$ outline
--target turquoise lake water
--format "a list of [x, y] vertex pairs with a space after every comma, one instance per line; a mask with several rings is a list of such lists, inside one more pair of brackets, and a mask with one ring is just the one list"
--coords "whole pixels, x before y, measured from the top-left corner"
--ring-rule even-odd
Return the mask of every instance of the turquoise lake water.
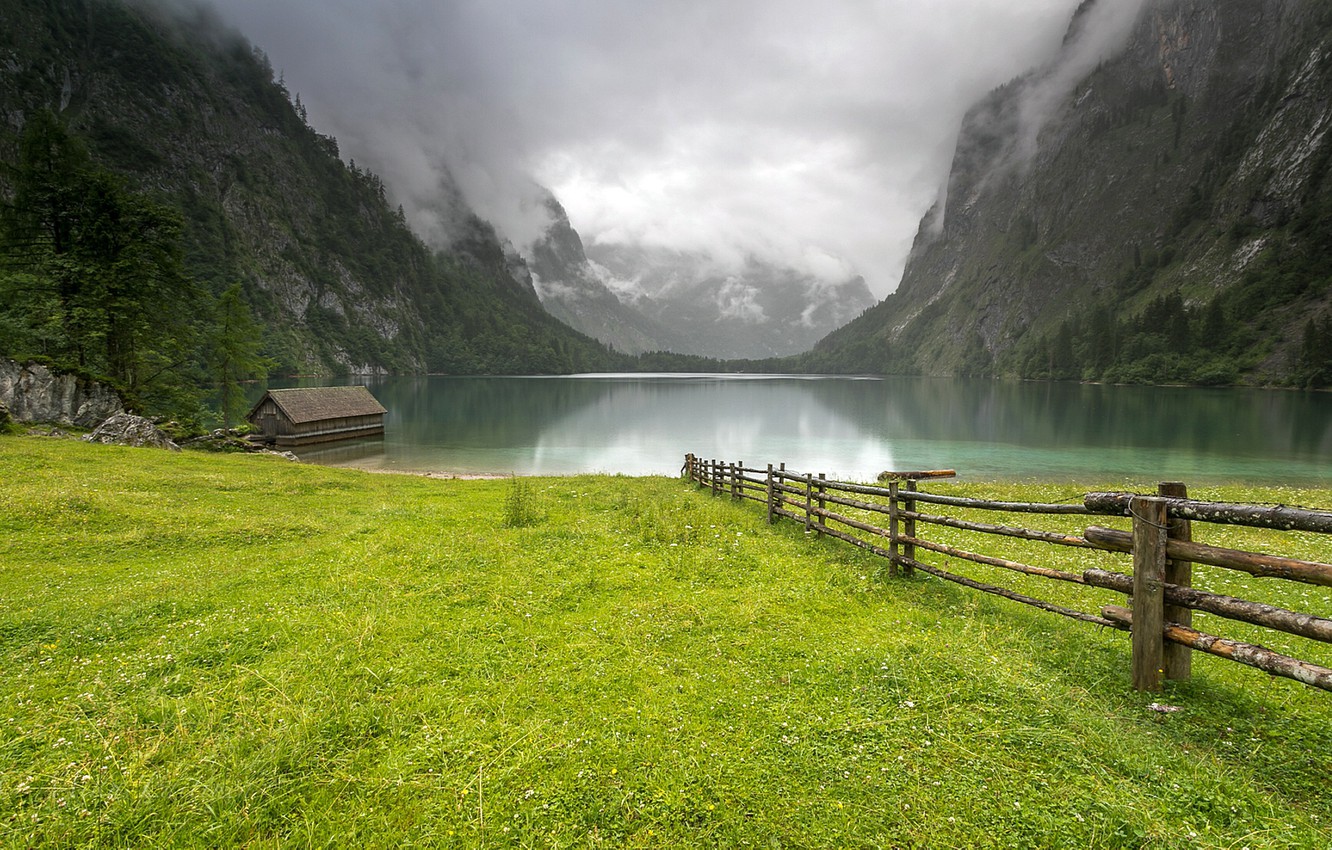
[[729, 375], [614, 375], [551, 377], [402, 377], [361, 379], [388, 409], [385, 438], [302, 450], [305, 461], [375, 469], [462, 474], [562, 475], [587, 472], [676, 475], [686, 453], [756, 466], [786, 462], [790, 469], [852, 480], [872, 480], [880, 471], [953, 468], [963, 480], [1029, 479], [1095, 481], [1297, 484], [1332, 486], [1332, 394], [1250, 389], [1161, 388], [949, 379]]

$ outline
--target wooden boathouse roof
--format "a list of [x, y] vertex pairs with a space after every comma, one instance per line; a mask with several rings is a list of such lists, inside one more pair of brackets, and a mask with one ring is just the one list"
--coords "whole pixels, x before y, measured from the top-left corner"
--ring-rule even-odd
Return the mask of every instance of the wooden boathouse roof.
[[271, 389], [250, 411], [251, 416], [266, 399], [271, 399], [290, 421], [297, 424], [330, 419], [385, 414], [386, 410], [364, 386], [344, 386], [338, 387]]

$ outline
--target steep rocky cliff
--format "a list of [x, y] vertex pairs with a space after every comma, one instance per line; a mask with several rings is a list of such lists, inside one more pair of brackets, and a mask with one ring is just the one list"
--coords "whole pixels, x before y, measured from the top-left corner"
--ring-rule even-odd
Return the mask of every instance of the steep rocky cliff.
[[618, 351], [634, 354], [649, 351], [684, 351], [684, 340], [665, 325], [656, 321], [622, 301], [604, 282], [604, 276], [589, 261], [580, 236], [572, 226], [563, 207], [553, 195], [546, 194], [545, 203], [552, 222], [541, 239], [532, 246], [530, 264], [540, 298], [550, 313], [575, 328], [611, 346]]
[[719, 264], [707, 256], [668, 249], [622, 244], [585, 246], [556, 199], [548, 194], [545, 202], [553, 223], [531, 249], [531, 266], [543, 304], [554, 315], [581, 331], [626, 353], [661, 351], [719, 359], [758, 359], [787, 356], [808, 350], [819, 339], [876, 303], [860, 276], [832, 283], [752, 257], [739, 269]]
[[990, 374], [1113, 380], [1299, 382], [1330, 302], [1332, 182], [1324, 180], [1332, 152], [1332, 10], [1319, 0], [1147, 0], [1122, 34], [1105, 41], [1115, 13], [1133, 5], [1089, 0], [1079, 9], [1059, 57], [1048, 66], [997, 88], [970, 111], [961, 130], [945, 196], [922, 222], [899, 291], [859, 320], [822, 340], [813, 358], [824, 366], [896, 372]]
[[[163, 5], [105, 0], [9, 0], [0, 6], [0, 160], [15, 163], [21, 131], [34, 111], [52, 109], [87, 143], [99, 163], [183, 214], [188, 272], [217, 292], [237, 280], [266, 327], [267, 351], [285, 371], [422, 372], [553, 372], [609, 367], [611, 357], [603, 345], [570, 330], [543, 311], [521, 262], [516, 267], [490, 227], [469, 210], [455, 186], [439, 187], [454, 244], [440, 254], [431, 254], [386, 200], [386, 188], [376, 176], [340, 159], [337, 142], [307, 126], [298, 96], [287, 91], [264, 55], [201, 11], [188, 18], [160, 11]], [[0, 199], [10, 195], [0, 175]]]
[[629, 244], [600, 244], [589, 247], [588, 254], [602, 279], [623, 303], [672, 330], [676, 339], [675, 352], [727, 359], [758, 359], [790, 356], [807, 350], [825, 334], [863, 312], [876, 301], [860, 276], [831, 281], [751, 255], [740, 263], [721, 263], [706, 254]]
[[0, 356], [0, 407], [7, 411], [9, 417], [18, 422], [46, 422], [86, 428], [92, 428], [110, 416], [124, 412], [123, 402], [114, 391], [87, 378], [69, 374], [56, 374], [40, 363], [21, 363]]

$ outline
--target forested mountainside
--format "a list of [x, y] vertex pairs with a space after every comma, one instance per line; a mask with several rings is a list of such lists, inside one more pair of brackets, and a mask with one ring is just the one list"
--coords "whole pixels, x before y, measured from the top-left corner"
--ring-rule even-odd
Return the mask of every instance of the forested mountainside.
[[1059, 61], [993, 91], [966, 115], [944, 199], [922, 222], [899, 290], [864, 316], [820, 341], [805, 367], [841, 371], [1015, 376], [1136, 382], [1332, 384], [1332, 37], [1332, 5], [1320, 0], [1147, 0], [1123, 49], [1077, 73], [1079, 32], [1104, 0], [1087, 0], [1078, 11]]
[[[612, 368], [619, 362], [605, 346], [568, 328], [543, 310], [524, 267], [503, 249], [493, 229], [467, 209], [455, 187], [440, 186], [456, 228], [451, 249], [433, 254], [409, 229], [377, 176], [340, 159], [337, 142], [309, 127], [298, 95], [287, 90], [263, 53], [201, 11], [186, 19], [120, 0], [6, 0], [0, 7], [0, 193], [5, 205], [5, 264], [0, 269], [0, 353], [39, 357], [106, 376], [131, 389], [149, 374], [195, 373], [176, 385], [203, 380], [219, 333], [221, 294], [232, 291], [232, 312], [248, 310], [258, 321], [258, 347], [249, 359], [274, 365], [281, 372], [558, 372]], [[127, 293], [145, 273], [157, 281], [147, 291]], [[148, 325], [132, 332], [127, 314], [138, 314]], [[138, 262], [138, 276], [114, 271]]]

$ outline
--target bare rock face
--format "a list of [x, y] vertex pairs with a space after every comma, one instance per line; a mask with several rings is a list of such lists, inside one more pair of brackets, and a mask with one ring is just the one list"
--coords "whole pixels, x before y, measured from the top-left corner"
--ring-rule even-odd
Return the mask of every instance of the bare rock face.
[[7, 408], [11, 418], [18, 422], [47, 422], [88, 429], [116, 414], [124, 412], [123, 402], [115, 392], [104, 386], [73, 375], [54, 373], [44, 366], [34, 363], [20, 364], [12, 360], [0, 358], [0, 404]]
[[90, 434], [84, 437], [85, 441], [96, 443], [140, 447], [152, 447], [180, 451], [179, 447], [171, 440], [148, 419], [128, 413], [118, 413], [105, 420]]

